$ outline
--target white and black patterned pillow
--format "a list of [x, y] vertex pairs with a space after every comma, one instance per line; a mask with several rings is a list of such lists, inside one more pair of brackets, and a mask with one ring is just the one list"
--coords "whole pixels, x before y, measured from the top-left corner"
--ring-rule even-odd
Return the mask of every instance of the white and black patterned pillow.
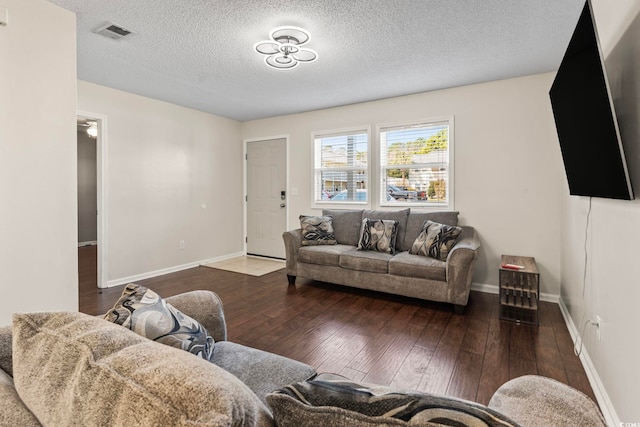
[[411, 254], [426, 256], [437, 259], [445, 262], [450, 251], [456, 243], [457, 239], [462, 231], [461, 227], [442, 224], [428, 220], [424, 222], [421, 232], [414, 242], [409, 252]]
[[364, 218], [361, 225], [360, 236], [357, 248], [359, 250], [369, 250], [384, 253], [395, 254], [395, 249], [399, 222], [394, 220], [377, 220]]
[[185, 350], [206, 360], [210, 360], [214, 349], [214, 339], [200, 323], [181, 312], [163, 299], [155, 292], [143, 286], [133, 283], [126, 286], [121, 296], [112, 309], [105, 315], [104, 319], [123, 326], [149, 339], [177, 348]]
[[404, 426], [435, 425], [467, 427], [518, 427], [517, 423], [500, 413], [477, 403], [454, 398], [424, 393], [394, 390], [389, 387], [357, 383], [346, 378], [331, 374], [321, 374], [315, 379], [290, 385], [273, 393], [267, 395], [266, 399], [272, 411], [278, 427], [338, 425], [361, 426]]
[[337, 244], [332, 223], [333, 218], [330, 216], [315, 216], [299, 215], [302, 233], [302, 246], [321, 245], [333, 245]]

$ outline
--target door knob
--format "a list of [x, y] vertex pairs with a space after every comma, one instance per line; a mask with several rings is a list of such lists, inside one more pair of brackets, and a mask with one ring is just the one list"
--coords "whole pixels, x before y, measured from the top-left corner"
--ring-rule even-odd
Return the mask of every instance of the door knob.
[[285, 203], [281, 203], [280, 206], [282, 208], [284, 208], [286, 206]]

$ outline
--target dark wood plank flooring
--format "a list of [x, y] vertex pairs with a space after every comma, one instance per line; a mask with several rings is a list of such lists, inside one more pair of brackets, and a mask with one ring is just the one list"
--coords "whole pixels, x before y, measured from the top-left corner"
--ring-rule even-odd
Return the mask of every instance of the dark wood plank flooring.
[[[257, 277], [203, 267], [198, 267], [138, 282], [166, 297], [194, 289], [207, 289], [219, 294], [224, 304], [228, 329], [229, 340], [306, 362], [320, 371], [339, 373], [353, 379], [396, 387], [450, 395], [486, 404], [497, 388], [510, 379], [527, 374], [544, 375], [570, 385], [595, 399], [582, 365], [573, 352], [573, 344], [557, 304], [541, 302], [539, 327], [498, 320], [498, 295], [472, 292], [469, 303], [463, 315], [454, 314], [451, 305], [435, 303], [306, 280], [298, 279], [296, 286], [288, 286], [284, 270]], [[96, 287], [95, 247], [79, 248], [79, 268], [80, 278], [79, 301], [80, 311], [91, 314], [102, 314], [112, 307], [122, 291], [122, 286], [99, 291]]]

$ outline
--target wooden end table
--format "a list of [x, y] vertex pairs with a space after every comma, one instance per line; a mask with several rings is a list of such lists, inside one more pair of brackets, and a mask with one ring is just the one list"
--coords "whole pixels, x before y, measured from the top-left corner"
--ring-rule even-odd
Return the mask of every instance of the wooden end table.
[[[539, 272], [534, 258], [530, 257], [507, 255], [502, 255], [501, 260], [501, 266], [499, 272], [500, 319], [530, 324], [539, 325], [539, 320], [538, 312], [539, 304]], [[506, 264], [517, 265], [524, 267], [519, 269], [513, 269], [502, 267]]]

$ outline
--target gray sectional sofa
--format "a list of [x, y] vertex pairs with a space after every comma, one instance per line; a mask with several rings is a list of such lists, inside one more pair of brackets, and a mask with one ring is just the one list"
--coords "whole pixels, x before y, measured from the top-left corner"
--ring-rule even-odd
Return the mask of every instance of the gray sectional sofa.
[[[315, 370], [306, 364], [228, 341], [222, 303], [215, 293], [208, 291], [194, 291], [167, 298], [168, 302], [203, 325], [216, 340], [212, 363], [182, 350], [152, 341], [120, 326], [99, 318], [78, 313], [25, 313], [14, 316], [13, 326], [0, 327], [0, 426], [203, 426], [319, 427], [328, 425], [361, 426], [403, 426], [432, 425], [431, 420], [456, 416], [456, 425], [488, 425], [538, 427], [575, 425], [601, 427], [606, 426], [596, 405], [586, 396], [574, 389], [551, 379], [534, 376], [521, 377], [504, 384], [493, 396], [488, 406], [446, 397], [357, 383], [329, 374], [315, 375]], [[406, 410], [390, 411], [387, 402], [413, 402], [411, 418], [405, 418]], [[489, 421], [483, 424], [478, 422], [476, 416]]]
[[205, 327], [215, 340], [215, 349], [210, 363], [185, 351], [149, 340], [123, 327], [99, 318], [79, 313], [27, 313], [14, 316], [13, 326], [0, 326], [0, 426], [196, 426], [274, 426], [274, 421], [266, 403], [266, 395], [289, 384], [313, 378], [317, 372], [311, 366], [288, 358], [228, 341], [223, 305], [217, 294], [209, 291], [193, 291], [166, 298], [167, 302]]
[[[286, 252], [286, 272], [290, 284], [294, 284], [298, 276], [320, 281], [434, 301], [452, 303], [458, 314], [462, 312], [468, 301], [475, 265], [480, 247], [480, 242], [473, 227], [461, 225], [462, 233], [445, 261], [408, 253], [426, 220], [449, 225], [458, 225], [458, 212], [446, 211], [424, 213], [405, 209], [397, 211], [369, 210], [334, 210], [324, 209], [323, 215], [333, 217], [333, 227], [337, 244], [329, 245], [303, 246], [301, 228], [283, 233]], [[364, 218], [398, 220], [398, 234], [395, 254], [357, 250], [361, 224]]]

